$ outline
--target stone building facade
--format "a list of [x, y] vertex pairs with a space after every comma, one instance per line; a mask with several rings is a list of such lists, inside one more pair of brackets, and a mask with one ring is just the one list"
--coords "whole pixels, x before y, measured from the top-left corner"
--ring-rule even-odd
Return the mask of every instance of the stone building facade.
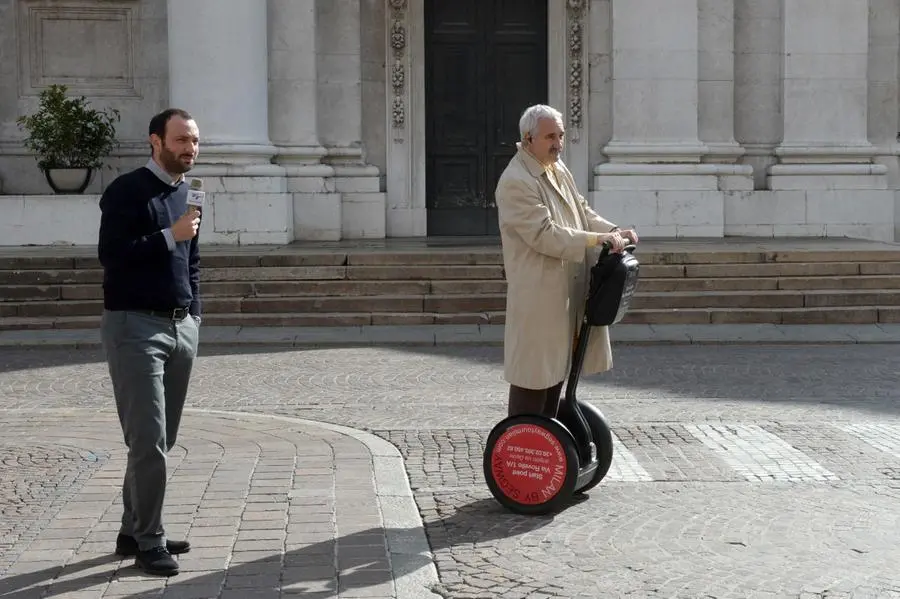
[[[211, 200], [203, 229], [204, 242], [247, 244], [336, 239], [496, 234], [493, 183], [513, 152], [521, 110], [531, 103], [546, 102], [565, 112], [568, 141], [564, 156], [590, 203], [610, 220], [637, 227], [644, 237], [845, 236], [894, 241], [898, 234], [898, 58], [900, 54], [900, 4], [895, 0], [0, 0], [0, 245], [96, 242], [97, 195], [116, 174], [147, 160], [146, 126], [151, 114], [171, 104], [193, 112], [201, 130], [201, 156], [193, 175], [203, 178]], [[62, 82], [97, 105], [121, 110], [120, 147], [83, 196], [52, 196], [32, 157], [23, 148], [15, 118], [33, 109], [42, 87]]]

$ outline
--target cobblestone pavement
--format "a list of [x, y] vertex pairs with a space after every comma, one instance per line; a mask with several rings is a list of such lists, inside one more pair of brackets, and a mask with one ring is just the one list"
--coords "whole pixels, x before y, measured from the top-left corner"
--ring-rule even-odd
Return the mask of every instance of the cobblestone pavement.
[[[186, 534], [197, 548], [181, 559], [185, 571], [167, 584], [165, 597], [241, 597], [336, 596], [400, 597], [404, 580], [419, 577], [418, 598], [427, 598], [429, 554], [415, 538], [420, 517], [440, 576], [434, 592], [451, 598], [646, 597], [698, 598], [900, 599], [900, 358], [895, 345], [806, 346], [670, 346], [616, 347], [614, 371], [582, 380], [578, 395], [602, 408], [614, 426], [616, 454], [609, 476], [589, 497], [552, 516], [526, 517], [507, 513], [491, 498], [480, 472], [484, 439], [506, 408], [500, 348], [455, 347], [292, 350], [284, 348], [207, 348], [197, 367], [184, 434], [175, 456], [169, 522], [174, 535]], [[104, 364], [94, 350], [0, 350], [0, 473], [4, 482], [0, 496], [0, 597], [47, 597], [158, 596], [164, 582], [135, 576], [131, 567], [108, 556], [118, 517], [116, 499], [123, 458]], [[419, 513], [408, 514], [368, 473], [373, 445], [309, 421], [365, 429], [396, 446], [403, 457]], [[282, 421], [233, 416], [238, 411], [291, 417]]]

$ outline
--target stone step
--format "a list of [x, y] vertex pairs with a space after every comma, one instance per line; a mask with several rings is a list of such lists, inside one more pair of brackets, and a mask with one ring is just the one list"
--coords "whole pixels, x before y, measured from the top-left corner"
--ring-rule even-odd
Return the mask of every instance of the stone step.
[[807, 250], [772, 250], [764, 251], [742, 250], [694, 249], [689, 251], [641, 250], [640, 245], [635, 253], [641, 263], [657, 265], [666, 264], [754, 264], [772, 263], [787, 264], [791, 263], [870, 262], [897, 262], [900, 258], [900, 246], [885, 250], [873, 249], [855, 249], [850, 251], [837, 249]]
[[632, 309], [677, 309], [700, 308], [729, 308], [736, 309], [759, 308], [790, 308], [848, 306], [889, 306], [900, 305], [900, 290], [806, 290], [802, 291], [788, 290], [762, 291], [666, 292], [645, 292], [639, 288], [632, 302]]
[[[203, 318], [204, 326], [351, 326], [386, 325], [400, 326], [438, 324], [503, 324], [505, 312], [463, 313], [434, 313], [348, 312], [344, 313], [238, 313], [206, 314]], [[85, 316], [15, 317], [0, 319], [0, 330], [69, 329], [96, 328], [100, 326], [100, 315]]]
[[[204, 299], [204, 314], [243, 313], [286, 313], [355, 312], [359, 313], [382, 312], [420, 313], [431, 312], [447, 314], [463, 312], [484, 312], [505, 310], [505, 294], [483, 294], [479, 295], [436, 295], [319, 297], [217, 297]], [[101, 314], [103, 307], [103, 300], [83, 300], [19, 301], [0, 302], [0, 317], [88, 316]]]
[[[356, 248], [341, 247], [337, 244], [320, 243], [317, 247], [288, 246], [204, 247], [202, 258], [204, 267], [219, 268], [235, 267], [364, 266], [449, 265], [502, 265], [502, 251], [499, 245], [484, 247], [449, 247], [427, 242], [418, 247], [404, 250], [382, 250], [362, 247]], [[900, 262], [900, 247], [890, 246], [878, 249], [855, 246], [841, 249], [836, 241], [821, 249], [761, 249], [762, 241], [752, 246], [724, 248], [720, 242], [679, 243], [680, 249], [665, 249], [666, 245], [650, 241], [637, 247], [636, 255], [644, 265], [730, 264], [864, 262]], [[95, 247], [87, 246], [74, 248], [41, 248], [32, 253], [16, 248], [0, 251], [0, 270], [35, 269], [88, 269], [99, 268]], [[818, 240], [806, 240], [813, 244]]]
[[503, 268], [499, 265], [447, 265], [425, 266], [415, 265], [399, 266], [343, 266], [307, 267], [297, 266], [289, 267], [235, 268], [202, 268], [201, 273], [201, 282], [229, 281], [264, 281], [333, 280], [470, 280], [480, 280], [503, 279]]
[[[327, 293], [362, 293], [366, 288], [379, 289], [389, 286], [401, 289], [469, 290], [497, 290], [499, 284], [505, 285], [502, 268], [495, 266], [446, 266], [440, 267], [301, 267], [235, 268], [213, 268], [201, 270], [205, 293], [219, 295], [231, 284], [238, 295], [247, 295], [254, 288], [267, 290], [256, 292], [263, 295], [279, 293], [306, 295], [318, 286]], [[642, 266], [640, 288], [644, 290], [668, 291], [807, 289], [894, 289], [900, 287], [900, 264], [884, 263], [833, 263], [829, 264], [663, 266]], [[46, 298], [74, 299], [91, 296], [86, 289], [63, 291], [68, 286], [96, 287], [99, 291], [103, 276], [102, 270], [0, 270], [0, 296], [7, 299], [28, 298]], [[41, 287], [28, 291], [15, 287]], [[56, 294], [51, 287], [62, 287]], [[272, 291], [277, 287], [288, 291]]]
[[[502, 323], [506, 288], [500, 247], [442, 247], [436, 245], [405, 250], [374, 250], [365, 242], [355, 249], [326, 244], [315, 247], [207, 247], [202, 259], [204, 323], [246, 326], [361, 326], [375, 324]], [[830, 243], [819, 250], [791, 249], [799, 246], [784, 243], [779, 250], [765, 250], [761, 241], [724, 247], [702, 243], [646, 244], [637, 251], [642, 267], [638, 293], [626, 322], [658, 324], [691, 323], [851, 323], [896, 322], [900, 307], [900, 251], [855, 244]], [[102, 308], [102, 273], [93, 248], [54, 248], [40, 251], [0, 251], [0, 328], [97, 326]]]
[[[501, 265], [376, 266], [294, 266], [246, 267], [208, 267], [204, 264], [201, 273], [201, 282], [236, 282], [326, 280], [352, 280], [356, 281], [377, 280], [501, 280], [505, 277]], [[0, 285], [38, 285], [102, 283], [104, 272], [100, 269], [39, 269], [0, 270]]]
[[[379, 281], [408, 280], [424, 281], [433, 280], [504, 280], [503, 266], [491, 264], [471, 265], [435, 265], [349, 266], [339, 265], [240, 267], [211, 267], [204, 263], [201, 275], [202, 282], [314, 281], [323, 280]], [[725, 264], [683, 264], [665, 265], [641, 264], [641, 280], [690, 278], [709, 279], [760, 278], [764, 279], [795, 277], [799, 278], [877, 276], [900, 275], [900, 262], [809, 262], [805, 263]], [[100, 284], [104, 273], [98, 268], [80, 268], [66, 269], [37, 267], [22, 269], [0, 269], [0, 285], [39, 285]]]
[[855, 276], [785, 277], [770, 277], [754, 278], [748, 277], [724, 278], [652, 278], [643, 276], [639, 282], [639, 291], [644, 292], [707, 291], [758, 291], [781, 290], [825, 290], [896, 289], [900, 288], [900, 276], [888, 275]]
[[30, 270], [0, 270], [0, 286], [11, 285], [42, 285], [101, 284], [103, 280], [103, 271], [99, 269], [32, 269]]
[[[362, 296], [257, 297], [208, 297], [204, 299], [204, 314], [327, 313], [476, 313], [504, 311], [506, 297], [504, 293], [486, 293], [482, 294], [384, 295]], [[767, 291], [756, 292], [736, 291], [714, 292], [638, 292], [632, 303], [632, 310], [688, 310], [729, 309], [739, 311], [751, 309], [793, 309], [867, 306], [888, 307], [900, 305], [900, 290], [845, 291], [841, 290]], [[77, 300], [0, 301], [0, 317], [86, 316], [99, 314], [102, 310], [102, 300], [95, 299]]]
[[[252, 246], [242, 248], [208, 249], [202, 253], [201, 260], [205, 268], [331, 267], [336, 266], [427, 266], [444, 265], [449, 266], [502, 265], [502, 255], [499, 250], [478, 248], [456, 251], [421, 250], [402, 252], [349, 252], [345, 250], [330, 250], [326, 248], [305, 251], [281, 250], [274, 251]], [[60, 255], [0, 255], [0, 270], [71, 269], [97, 269], [102, 268], [94, 252], [67, 256], [63, 250]]]
[[[705, 309], [692, 309], [632, 310], [623, 319], [622, 324], [853, 324], [900, 323], [900, 307], [859, 306], [855, 307], [753, 309], [739, 310], [709, 308]], [[424, 312], [414, 313], [370, 312], [318, 313], [237, 313], [205, 314], [203, 321], [205, 326], [320, 326], [324, 327], [339, 326], [461, 324], [504, 324], [506, 315], [500, 311], [493, 312], [447, 313]], [[0, 330], [83, 329], [97, 328], [100, 324], [100, 316], [95, 314], [88, 316], [12, 317], [0, 319]]]
[[[826, 276], [851, 276], [861, 274], [894, 274], [890, 272], [862, 272], [862, 263], [856, 262], [799, 262], [795, 263], [730, 264], [688, 264], [683, 266], [684, 270], [683, 276], [690, 278], [725, 278], [748, 277], [760, 278], [771, 277], [803, 277]], [[886, 263], [868, 263], [872, 269], [883, 268]], [[886, 265], [891, 266], [891, 262]]]
[[849, 307], [799, 308], [758, 308], [737, 310], [726, 308], [684, 309], [632, 310], [626, 316], [621, 323], [628, 324], [855, 324], [896, 323], [900, 322], [900, 306], [854, 306]]
[[[900, 277], [871, 277], [750, 279], [746, 278], [720, 279], [651, 279], [640, 281], [633, 309], [712, 307], [746, 308], [751, 307], [804, 307], [846, 305], [896, 305], [900, 292]], [[334, 299], [346, 303], [356, 299], [364, 302], [371, 298], [398, 298], [397, 310], [407, 310], [412, 297], [418, 301], [430, 296], [466, 297], [468, 302], [482, 296], [496, 296], [505, 294], [507, 284], [503, 281], [308, 281], [216, 282], [206, 283], [203, 289], [207, 312], [224, 310], [271, 311], [265, 308], [253, 309], [253, 299], [265, 299], [270, 303], [289, 302], [294, 298], [303, 298], [309, 301], [332, 303]], [[6, 306], [0, 313], [11, 315], [9, 305], [23, 303], [103, 299], [100, 285], [42, 285], [0, 286], [0, 306]]]
[[[402, 295], [469, 295], [506, 293], [506, 284], [504, 280], [419, 281], [309, 281], [205, 282], [202, 289], [204, 298], [293, 297], [328, 297]], [[96, 284], [74, 284], [70, 285], [0, 285], [0, 302], [35, 300], [86, 300], [103, 298], [103, 288]]]

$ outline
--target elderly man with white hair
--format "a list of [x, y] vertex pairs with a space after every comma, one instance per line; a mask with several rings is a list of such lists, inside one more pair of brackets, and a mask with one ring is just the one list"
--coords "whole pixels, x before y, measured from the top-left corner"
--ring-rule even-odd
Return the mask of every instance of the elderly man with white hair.
[[[578, 191], [572, 175], [560, 158], [563, 147], [564, 125], [561, 113], [547, 105], [535, 105], [524, 110], [519, 125], [521, 140], [517, 145], [518, 150], [500, 177], [495, 193], [507, 284], [506, 317], [504, 347], [504, 377], [510, 385], [508, 415], [539, 414], [556, 417], [563, 383], [569, 371], [574, 338], [583, 314], [591, 263], [586, 260], [590, 248], [609, 241], [613, 252], [621, 252], [629, 241], [636, 244], [639, 236], [632, 230], [622, 230], [593, 211]], [[591, 334], [583, 368], [585, 375], [604, 371], [613, 367], [608, 327], [595, 327]]]

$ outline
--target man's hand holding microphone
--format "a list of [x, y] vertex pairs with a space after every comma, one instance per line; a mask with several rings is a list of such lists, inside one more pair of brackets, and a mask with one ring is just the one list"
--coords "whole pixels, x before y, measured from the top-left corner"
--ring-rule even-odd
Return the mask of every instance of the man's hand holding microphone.
[[187, 199], [188, 208], [185, 214], [180, 217], [171, 227], [172, 233], [176, 242], [185, 241], [189, 240], [196, 236], [198, 231], [201, 217], [202, 209], [205, 197], [205, 192], [201, 190], [203, 185], [201, 179], [194, 178], [191, 181]]
[[195, 206], [189, 206], [187, 212], [178, 219], [171, 227], [172, 234], [176, 242], [187, 241], [195, 237], [198, 231], [200, 220], [200, 212]]

